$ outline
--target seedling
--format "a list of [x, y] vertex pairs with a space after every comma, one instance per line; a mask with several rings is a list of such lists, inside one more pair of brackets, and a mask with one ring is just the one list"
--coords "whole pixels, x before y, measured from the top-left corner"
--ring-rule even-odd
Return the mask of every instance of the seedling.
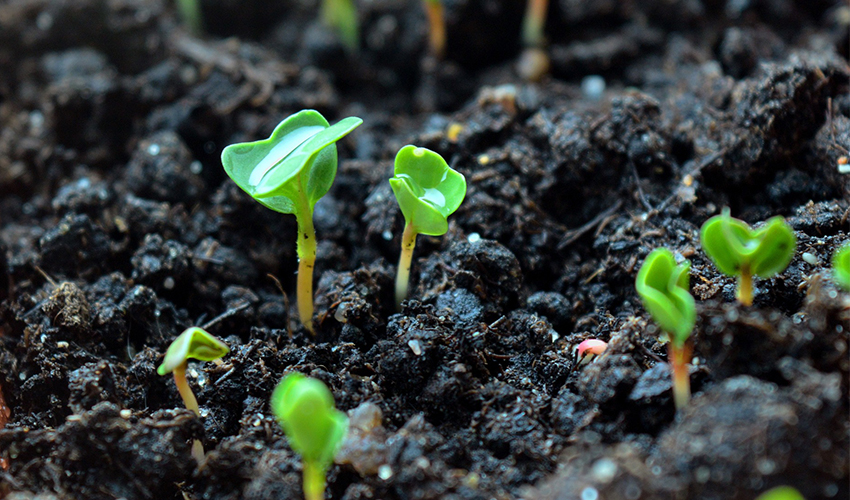
[[788, 486], [777, 486], [763, 493], [756, 498], [756, 500], [805, 500], [802, 494], [795, 488]]
[[690, 356], [690, 347], [687, 341], [694, 327], [696, 319], [695, 302], [688, 290], [689, 284], [689, 261], [677, 266], [673, 253], [664, 247], [652, 251], [647, 257], [638, 273], [636, 280], [636, 289], [645, 307], [654, 320], [669, 337], [668, 350], [673, 382], [674, 401], [677, 409], [684, 408], [690, 397], [690, 385], [687, 363]]
[[274, 391], [271, 398], [271, 408], [287, 437], [290, 447], [301, 456], [303, 464], [303, 489], [306, 500], [323, 500], [326, 479], [326, 472], [347, 432], [348, 420], [345, 414], [335, 409], [332, 395], [326, 386], [319, 380], [306, 377], [299, 373], [291, 373], [283, 378]]
[[200, 4], [201, 0], [176, 0], [178, 11], [183, 23], [191, 34], [197, 36], [201, 36], [203, 33], [203, 18]]
[[406, 222], [402, 237], [402, 249], [396, 278], [395, 295], [397, 309], [400, 310], [401, 302], [406, 298], [413, 252], [417, 234], [437, 236], [445, 234], [448, 229], [447, 217], [457, 210], [464, 198], [466, 191], [466, 182], [463, 175], [450, 168], [439, 154], [424, 148], [407, 145], [400, 150], [395, 158], [394, 175], [389, 181]]
[[226, 172], [237, 185], [265, 207], [286, 214], [295, 214], [298, 226], [297, 251], [299, 260], [297, 290], [299, 316], [307, 330], [314, 334], [312, 321], [313, 309], [313, 269], [316, 257], [316, 240], [312, 217], [315, 203], [326, 194], [334, 180], [337, 168], [337, 152], [335, 143], [363, 122], [359, 117], [348, 117], [332, 126], [315, 110], [303, 110], [281, 121], [268, 139], [252, 142], [234, 144], [226, 147], [222, 153], [222, 163]]
[[351, 53], [356, 53], [359, 49], [359, 22], [356, 8], [352, 0], [323, 0], [321, 8], [321, 14], [324, 23], [336, 32], [343, 46]]
[[602, 340], [596, 339], [587, 339], [583, 341], [575, 348], [574, 355], [577, 361], [576, 366], [581, 366], [589, 363], [602, 354], [606, 349], [608, 344]]
[[[227, 345], [201, 328], [197, 327], [192, 327], [187, 329], [173, 341], [167, 350], [162, 364], [158, 367], [157, 372], [161, 377], [172, 372], [179, 393], [186, 407], [200, 417], [199, 406], [197, 400], [190, 387], [186, 378], [186, 370], [188, 359], [197, 359], [203, 361], [211, 361], [219, 359], [229, 352]], [[192, 455], [200, 464], [204, 457], [204, 450], [202, 444], [199, 440], [194, 440], [192, 450]]]
[[545, 38], [544, 29], [546, 21], [549, 0], [528, 0], [522, 26], [522, 40], [525, 47], [541, 48], [545, 43]]
[[832, 273], [834, 281], [846, 291], [850, 291], [850, 243], [846, 243], [834, 253], [832, 260]]
[[435, 57], [442, 58], [445, 52], [446, 40], [446, 31], [444, 7], [441, 0], [424, 0], [424, 4], [429, 23], [429, 42], [430, 48]]
[[796, 248], [796, 238], [793, 231], [781, 216], [772, 217], [761, 229], [752, 230], [748, 224], [741, 220], [730, 217], [728, 208], [724, 208], [722, 214], [711, 218], [703, 224], [700, 233], [700, 238], [703, 249], [716, 266], [726, 275], [738, 278], [737, 300], [748, 307], [753, 301], [753, 276], [769, 278], [784, 270], [792, 259]]

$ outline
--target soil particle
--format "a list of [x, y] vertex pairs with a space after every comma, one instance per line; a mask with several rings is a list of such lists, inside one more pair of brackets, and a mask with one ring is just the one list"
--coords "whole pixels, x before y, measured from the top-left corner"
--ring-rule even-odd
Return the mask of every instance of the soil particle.
[[128, 164], [127, 181], [128, 188], [139, 197], [156, 200], [192, 204], [203, 192], [205, 187], [202, 178], [198, 176], [202, 167], [200, 163], [194, 163], [190, 151], [176, 133], [164, 131], [155, 134], [141, 141]]

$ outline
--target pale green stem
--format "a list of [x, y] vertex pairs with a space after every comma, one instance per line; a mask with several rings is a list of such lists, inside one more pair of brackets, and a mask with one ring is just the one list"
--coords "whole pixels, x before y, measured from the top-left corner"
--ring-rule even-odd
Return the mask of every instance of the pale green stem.
[[753, 278], [748, 269], [742, 269], [738, 277], [738, 284], [736, 296], [737, 300], [742, 304], [746, 306], [751, 306], [753, 302]]
[[441, 0], [425, 0], [425, 8], [429, 23], [429, 41], [430, 47], [435, 57], [442, 58], [445, 52], [446, 40], [446, 30], [444, 8]]
[[686, 342], [680, 345], [671, 340], [668, 344], [668, 356], [672, 374], [674, 402], [677, 410], [680, 410], [688, 404], [690, 397], [690, 383], [688, 365], [688, 359], [691, 353]]
[[396, 310], [400, 311], [402, 302], [407, 296], [412, 259], [417, 233], [410, 224], [406, 224], [402, 236], [401, 253], [397, 271], [397, 275], [395, 288]]
[[298, 229], [297, 252], [299, 263], [297, 281], [297, 297], [299, 316], [302, 323], [311, 334], [315, 335], [312, 319], [314, 310], [313, 301], [313, 272], [316, 258], [317, 248], [315, 232], [312, 217], [312, 211], [304, 201], [298, 215], [296, 213]]
[[325, 468], [313, 461], [303, 460], [303, 488], [305, 500], [323, 500], [326, 480]]
[[[175, 383], [186, 408], [190, 410], [200, 418], [199, 406], [197, 400], [190, 387], [186, 378], [186, 373], [187, 364], [185, 361], [175, 368], [173, 372]], [[192, 455], [199, 464], [203, 462], [205, 453], [202, 444], [200, 440], [193, 440]]]
[[526, 47], [541, 47], [545, 42], [544, 29], [548, 7], [548, 0], [528, 0], [527, 6], [523, 21], [522, 32], [522, 38], [523, 42]]

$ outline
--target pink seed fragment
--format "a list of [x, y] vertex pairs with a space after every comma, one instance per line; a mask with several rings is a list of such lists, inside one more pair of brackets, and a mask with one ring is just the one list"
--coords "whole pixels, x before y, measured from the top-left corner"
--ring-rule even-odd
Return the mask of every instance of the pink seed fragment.
[[602, 354], [607, 347], [607, 343], [598, 339], [587, 339], [580, 343], [577, 348], [578, 358], [583, 359], [587, 356], [597, 356]]

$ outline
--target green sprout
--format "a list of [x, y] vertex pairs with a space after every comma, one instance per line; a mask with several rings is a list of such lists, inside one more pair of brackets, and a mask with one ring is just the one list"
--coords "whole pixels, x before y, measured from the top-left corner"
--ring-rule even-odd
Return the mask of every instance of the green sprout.
[[[186, 371], [188, 359], [195, 359], [203, 361], [213, 361], [221, 358], [229, 352], [229, 348], [220, 340], [199, 327], [190, 327], [177, 337], [168, 348], [162, 363], [157, 369], [157, 373], [161, 376], [173, 373], [175, 384], [186, 407], [200, 417], [199, 405], [186, 379]], [[200, 463], [204, 457], [204, 451], [202, 443], [198, 440], [194, 440], [192, 450], [193, 457]]]
[[832, 274], [834, 281], [846, 291], [850, 291], [850, 243], [846, 243], [834, 253], [832, 260]]
[[436, 58], [442, 58], [445, 52], [446, 42], [446, 29], [444, 8], [442, 0], [424, 0], [425, 8], [429, 23], [429, 43], [431, 51]]
[[402, 238], [402, 249], [396, 278], [395, 295], [397, 309], [400, 310], [401, 302], [406, 299], [413, 252], [417, 234], [436, 236], [444, 235], [448, 229], [447, 217], [457, 210], [464, 198], [466, 191], [466, 182], [463, 175], [450, 168], [446, 162], [439, 154], [424, 148], [407, 145], [400, 150], [395, 158], [394, 175], [389, 181], [406, 222]]
[[345, 49], [352, 53], [356, 53], [359, 49], [359, 23], [357, 10], [354, 4], [353, 0], [323, 0], [321, 7], [321, 15], [324, 23], [336, 32]]
[[687, 363], [690, 356], [690, 347], [687, 341], [694, 327], [696, 319], [695, 302], [688, 290], [689, 284], [689, 261], [677, 266], [673, 253], [665, 248], [657, 248], [648, 255], [638, 273], [635, 285], [645, 307], [654, 320], [669, 337], [668, 350], [673, 382], [674, 401], [677, 409], [681, 409], [687, 404], [690, 397], [690, 384]]
[[761, 229], [752, 230], [748, 224], [741, 220], [730, 217], [728, 208], [724, 208], [722, 214], [711, 218], [703, 224], [700, 233], [700, 239], [703, 249], [720, 271], [729, 276], [738, 277], [737, 299], [746, 306], [753, 305], [753, 275], [765, 278], [771, 277], [784, 270], [792, 259], [796, 248], [796, 238], [793, 231], [781, 216], [772, 217]]
[[548, 0], [528, 0], [522, 26], [522, 38], [523, 44], [527, 47], [542, 47], [545, 43], [545, 37], [544, 30], [548, 8]]
[[290, 447], [301, 456], [303, 463], [303, 489], [306, 500], [323, 500], [326, 479], [326, 472], [346, 434], [348, 426], [348, 420], [345, 414], [335, 409], [332, 395], [327, 387], [319, 380], [307, 377], [299, 373], [291, 373], [283, 378], [273, 392], [271, 399], [271, 408], [287, 437]]
[[805, 500], [802, 494], [795, 488], [788, 486], [777, 486], [763, 493], [756, 498], [756, 500]]
[[348, 117], [331, 126], [320, 113], [313, 110], [303, 110], [281, 121], [268, 139], [252, 142], [234, 144], [226, 147], [222, 153], [222, 163], [226, 172], [237, 185], [261, 204], [280, 213], [296, 215], [298, 228], [297, 251], [299, 261], [297, 291], [299, 316], [306, 329], [311, 333], [315, 333], [312, 322], [313, 310], [313, 269], [316, 257], [316, 240], [312, 217], [315, 203], [327, 193], [335, 177], [337, 168], [337, 152], [335, 143], [363, 122], [359, 117]]
[[203, 18], [200, 4], [201, 0], [176, 0], [179, 15], [187, 29], [192, 35], [199, 36], [203, 35]]

